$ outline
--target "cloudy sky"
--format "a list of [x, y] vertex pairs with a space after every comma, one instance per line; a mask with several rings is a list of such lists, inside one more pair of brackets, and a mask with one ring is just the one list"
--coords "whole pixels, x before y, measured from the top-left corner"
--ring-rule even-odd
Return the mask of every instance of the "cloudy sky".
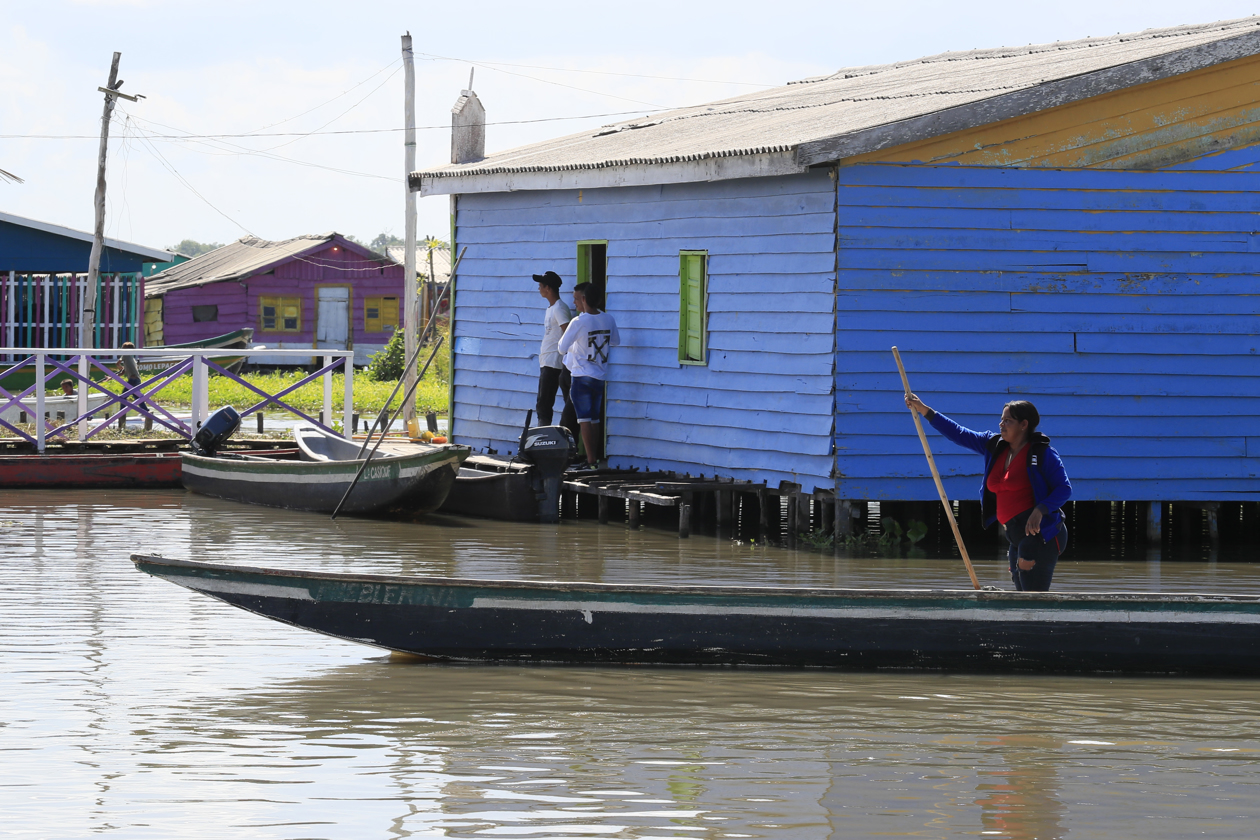
[[[402, 236], [404, 213], [400, 36], [409, 29], [416, 43], [418, 162], [422, 168], [449, 160], [449, 109], [475, 66], [475, 88], [488, 111], [487, 148], [494, 152], [667, 108], [709, 101], [851, 66], [908, 59], [950, 50], [1037, 43], [1248, 16], [1253, 6], [1235, 1], [1061, 0], [1052, 4], [950, 4], [935, 2], [764, 2], [688, 0], [626, 2], [333, 2], [125, 0], [45, 0], [7, 4], [0, 26], [0, 167], [25, 178], [25, 184], [0, 184], [0, 211], [90, 230], [103, 86], [113, 51], [122, 52], [123, 91], [147, 97], [138, 103], [122, 102], [111, 129], [107, 235], [160, 248], [188, 239], [227, 242], [251, 233], [271, 240], [334, 229], [367, 240], [384, 230]], [[447, 200], [439, 197], [419, 200], [420, 233], [447, 236]]]

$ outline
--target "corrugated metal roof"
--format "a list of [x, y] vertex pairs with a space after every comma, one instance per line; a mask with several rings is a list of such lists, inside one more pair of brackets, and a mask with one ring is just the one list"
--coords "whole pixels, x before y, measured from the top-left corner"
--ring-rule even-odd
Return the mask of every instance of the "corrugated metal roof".
[[[445, 282], [449, 279], [450, 269], [450, 252], [442, 249], [433, 249], [433, 269], [437, 282]], [[418, 245], [415, 250], [416, 270], [419, 274], [428, 275], [428, 250], [423, 246]], [[395, 262], [402, 265], [405, 258], [405, 246], [391, 246], [386, 248], [386, 255]]]
[[[802, 164], [818, 163], [826, 148], [802, 157], [802, 144], [833, 141], [858, 133], [1063, 82], [1081, 82], [1075, 98], [1058, 89], [1047, 107], [1125, 87], [1260, 52], [1260, 16], [1239, 20], [1024, 47], [954, 52], [899, 63], [846, 69], [830, 75], [703, 105], [680, 109], [491, 155], [476, 163], [438, 167], [413, 174], [413, 190], [422, 181], [500, 174], [595, 169], [794, 151]], [[1140, 72], [1109, 75], [1103, 83], [1089, 75], [1145, 61]], [[1006, 117], [976, 108], [975, 126]], [[940, 131], [922, 125], [920, 137], [959, 129], [951, 122]], [[1024, 113], [1040, 108], [1022, 98]]]
[[[305, 235], [282, 241], [270, 241], [252, 237], [246, 237], [155, 274], [146, 281], [145, 290], [146, 297], [158, 296], [173, 290], [244, 278], [260, 272], [272, 266], [323, 248], [337, 238], [347, 247], [360, 250], [354, 243], [346, 241], [335, 232], [328, 233]], [[361, 249], [366, 259], [384, 259], [365, 249]]]

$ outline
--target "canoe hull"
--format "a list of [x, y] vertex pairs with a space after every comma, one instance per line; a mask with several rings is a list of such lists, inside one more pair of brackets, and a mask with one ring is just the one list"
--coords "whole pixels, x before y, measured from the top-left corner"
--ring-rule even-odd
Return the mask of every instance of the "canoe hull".
[[[248, 461], [217, 457], [207, 457], [185, 452], [182, 456], [182, 483], [186, 489], [200, 494], [244, 503], [329, 514], [335, 509], [353, 480], [362, 461], [317, 462], [296, 460]], [[468, 450], [452, 447], [413, 457], [375, 460], [369, 464], [342, 510], [346, 514], [362, 514], [396, 510], [409, 514], [422, 514], [434, 511], [442, 504], [454, 483], [456, 473]]]
[[441, 512], [507, 521], [537, 521], [539, 517], [539, 504], [529, 472], [492, 472], [462, 467], [449, 495], [441, 508]]
[[531, 663], [744, 665], [856, 669], [898, 668], [984, 672], [1260, 674], [1260, 599], [1239, 597], [1134, 595], [1078, 596], [1051, 594], [635, 586], [480, 581], [290, 572], [132, 556], [140, 570], [264, 616], [338, 638], [440, 660]]

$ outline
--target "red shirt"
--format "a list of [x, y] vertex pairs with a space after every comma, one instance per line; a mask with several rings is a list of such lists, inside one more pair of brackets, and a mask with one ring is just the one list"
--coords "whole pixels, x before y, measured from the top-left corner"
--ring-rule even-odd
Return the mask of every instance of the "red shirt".
[[986, 487], [996, 495], [998, 521], [1004, 523], [1035, 506], [1036, 501], [1027, 472], [1030, 449], [1026, 446], [1011, 459], [1009, 468], [1006, 463], [1008, 451], [997, 457], [987, 478]]

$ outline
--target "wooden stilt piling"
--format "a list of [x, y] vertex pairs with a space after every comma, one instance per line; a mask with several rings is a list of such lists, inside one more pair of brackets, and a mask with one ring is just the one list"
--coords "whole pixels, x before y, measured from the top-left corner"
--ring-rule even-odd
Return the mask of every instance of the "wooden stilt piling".
[[1162, 516], [1163, 502], [1146, 502], [1145, 531], [1146, 541], [1157, 546], [1162, 542]]
[[758, 517], [757, 540], [763, 544], [766, 542], [769, 529], [769, 498], [768, 488], [762, 486], [757, 489]]
[[609, 497], [600, 494], [597, 498], [598, 518], [599, 524], [603, 525], [607, 525], [609, 521]]
[[630, 530], [638, 530], [640, 526], [641, 502], [635, 501], [627, 501], [627, 525]]
[[724, 538], [729, 536], [730, 524], [730, 513], [731, 491], [719, 490], [714, 492], [715, 505], [716, 509], [716, 521], [717, 531], [719, 538]]
[[797, 497], [799, 490], [798, 485], [792, 485], [786, 496], [787, 504], [785, 532], [784, 536], [788, 548], [796, 548], [798, 534], [798, 523], [799, 505]]

